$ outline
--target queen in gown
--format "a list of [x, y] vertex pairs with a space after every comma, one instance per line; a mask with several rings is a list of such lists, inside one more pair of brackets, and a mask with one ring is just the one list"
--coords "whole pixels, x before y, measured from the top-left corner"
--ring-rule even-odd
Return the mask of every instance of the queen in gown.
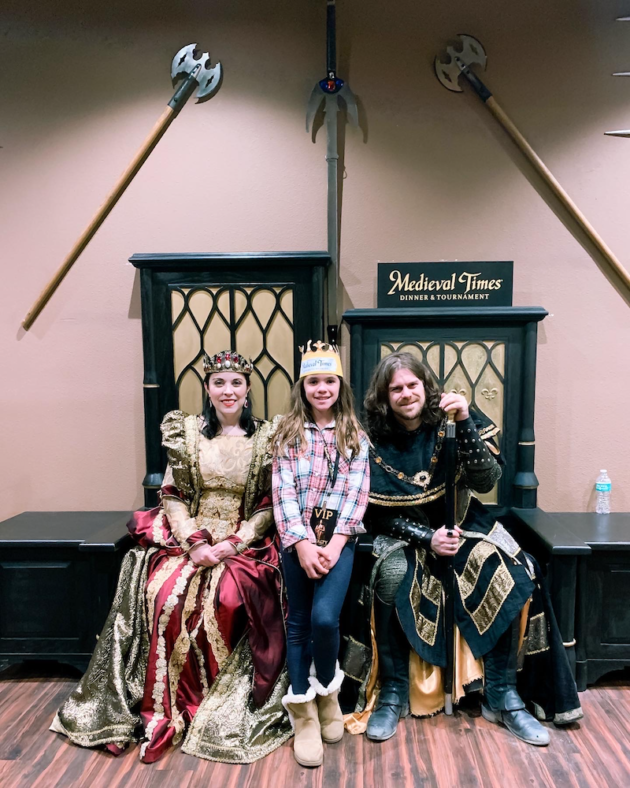
[[182, 751], [205, 759], [244, 764], [265, 756], [293, 734], [280, 700], [288, 688], [281, 576], [271, 508], [271, 440], [275, 425], [252, 418], [249, 392], [252, 363], [232, 351], [224, 351], [204, 360], [207, 401], [202, 417], [174, 411], [165, 416], [161, 428], [169, 462], [161, 490], [161, 505], [154, 510], [136, 512], [128, 527], [137, 544], [124, 558], [112, 608], [86, 673], [54, 719], [51, 729], [86, 747], [103, 746], [118, 755], [132, 742], [140, 742], [140, 759], [148, 763], [158, 760], [169, 747], [183, 741]]

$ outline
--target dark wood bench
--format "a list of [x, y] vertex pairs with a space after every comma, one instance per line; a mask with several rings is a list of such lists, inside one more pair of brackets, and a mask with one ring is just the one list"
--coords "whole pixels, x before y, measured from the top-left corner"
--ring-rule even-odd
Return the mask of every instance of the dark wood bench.
[[55, 660], [71, 664], [82, 670], [86, 667], [111, 605], [123, 556], [133, 543], [125, 527], [131, 513], [117, 512], [26, 512], [0, 523], [0, 669], [24, 660]]
[[509, 523], [515, 536], [524, 547], [546, 565], [550, 592], [554, 609], [571, 664], [574, 669], [578, 688], [581, 692], [606, 673], [630, 666], [630, 513], [613, 513], [606, 515], [591, 513], [550, 513], [537, 509], [512, 509]]

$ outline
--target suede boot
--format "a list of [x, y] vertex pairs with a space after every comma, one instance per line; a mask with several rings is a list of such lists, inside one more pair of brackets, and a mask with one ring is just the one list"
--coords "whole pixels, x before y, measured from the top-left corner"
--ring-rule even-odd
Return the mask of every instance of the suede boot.
[[384, 741], [395, 735], [399, 719], [409, 714], [409, 648], [406, 637], [398, 621], [395, 606], [384, 603], [375, 595], [374, 602], [376, 641], [378, 650], [379, 670], [381, 686], [375, 710], [370, 716], [366, 732], [368, 738], [375, 741]]
[[332, 681], [325, 688], [315, 676], [314, 664], [311, 669], [310, 684], [317, 694], [317, 700], [318, 714], [321, 727], [321, 738], [326, 743], [335, 743], [342, 739], [344, 731], [343, 715], [338, 702], [339, 690], [343, 681], [344, 673], [336, 662], [335, 675]]
[[323, 761], [323, 749], [320, 725], [317, 706], [315, 700], [315, 690], [311, 687], [304, 695], [295, 695], [290, 686], [287, 695], [283, 697], [282, 703], [288, 712], [294, 732], [294, 757], [300, 765], [308, 767], [320, 766]]
[[517, 617], [490, 652], [484, 658], [485, 685], [484, 690], [485, 700], [482, 706], [482, 716], [488, 721], [499, 724], [503, 724], [518, 738], [527, 743], [538, 746], [547, 746], [550, 740], [549, 733], [544, 726], [527, 711], [524, 703], [517, 692], [517, 670], [519, 627], [519, 617]]

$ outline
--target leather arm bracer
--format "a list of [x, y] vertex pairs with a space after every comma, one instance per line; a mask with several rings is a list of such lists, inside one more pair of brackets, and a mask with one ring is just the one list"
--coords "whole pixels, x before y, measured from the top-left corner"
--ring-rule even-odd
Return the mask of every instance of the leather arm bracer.
[[383, 534], [406, 542], [416, 547], [430, 548], [432, 538], [435, 532], [432, 528], [409, 519], [400, 517], [396, 517], [388, 520], [381, 524], [379, 531]]

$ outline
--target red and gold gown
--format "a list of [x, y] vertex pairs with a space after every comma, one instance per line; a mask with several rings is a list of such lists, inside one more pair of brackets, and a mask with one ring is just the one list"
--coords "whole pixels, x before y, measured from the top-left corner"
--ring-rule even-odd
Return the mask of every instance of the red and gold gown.
[[[140, 758], [147, 763], [158, 760], [170, 746], [183, 740], [183, 751], [206, 759], [245, 764], [267, 755], [293, 734], [280, 700], [287, 690], [284, 615], [278, 553], [272, 534], [270, 483], [272, 423], [262, 421], [252, 437], [219, 435], [210, 440], [201, 434], [202, 419], [173, 410], [163, 420], [162, 431], [169, 462], [162, 488], [161, 507], [135, 514], [128, 527], [139, 545], [125, 556], [113, 605], [89, 666], [75, 691], [59, 710], [51, 728], [81, 746], [104, 746], [117, 755], [132, 741], [141, 741]], [[212, 545], [228, 539], [238, 551], [214, 567], [196, 566], [187, 554], [192, 545], [205, 540]]]

